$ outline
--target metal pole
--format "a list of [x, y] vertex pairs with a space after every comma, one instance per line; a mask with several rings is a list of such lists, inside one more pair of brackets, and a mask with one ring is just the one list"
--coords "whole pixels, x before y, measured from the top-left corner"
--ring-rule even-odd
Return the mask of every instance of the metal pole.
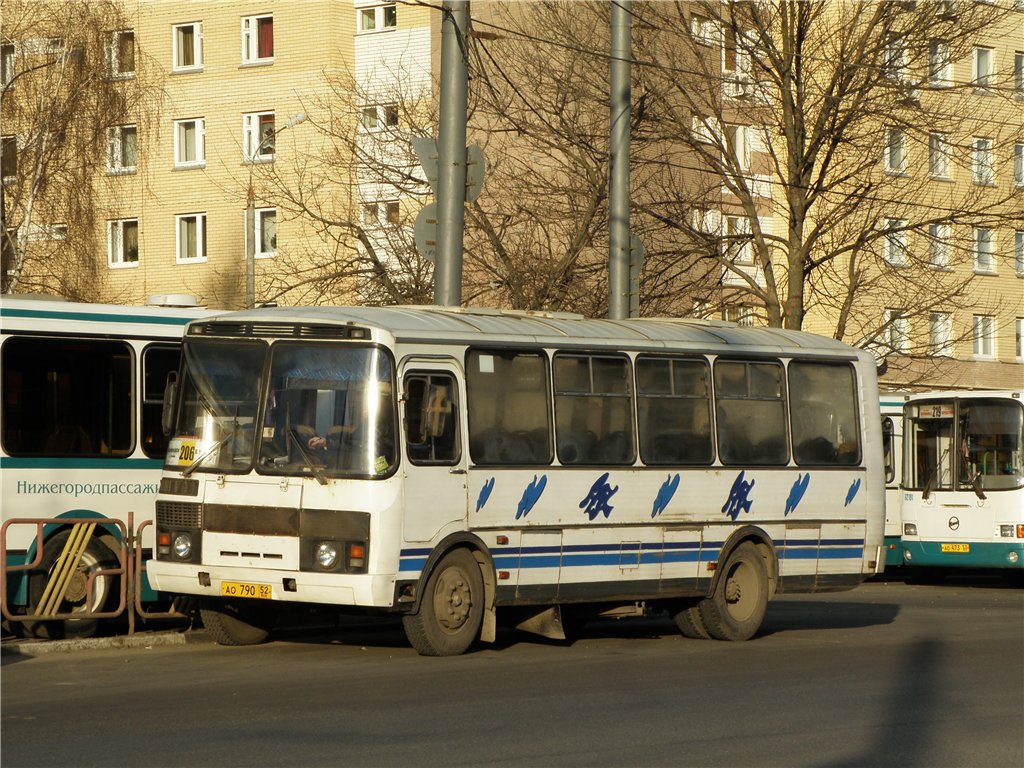
[[631, 91], [630, 76], [632, 0], [614, 0], [611, 10], [610, 116], [609, 260], [609, 298], [608, 319], [626, 319], [629, 312], [630, 205], [630, 118]]
[[246, 308], [254, 308], [255, 304], [255, 212], [251, 177], [250, 186], [245, 215], [245, 225], [246, 239], [245, 248], [246, 270]]
[[469, 0], [444, 0], [443, 5], [440, 91], [440, 117], [438, 147], [437, 229], [434, 300], [438, 306], [460, 306], [461, 292], [464, 222], [464, 206], [466, 186], [466, 134], [468, 91], [466, 36], [469, 20]]

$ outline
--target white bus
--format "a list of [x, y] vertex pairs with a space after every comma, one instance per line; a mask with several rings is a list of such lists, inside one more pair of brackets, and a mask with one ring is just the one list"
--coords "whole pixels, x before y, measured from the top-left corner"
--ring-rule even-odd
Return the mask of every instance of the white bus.
[[882, 425], [883, 451], [886, 490], [885, 495], [885, 544], [887, 568], [900, 566], [903, 562], [903, 552], [900, 544], [902, 532], [901, 504], [902, 500], [903, 410], [906, 397], [910, 393], [899, 391], [880, 391], [880, 405]]
[[[204, 310], [84, 304], [5, 294], [0, 300], [0, 483], [3, 523], [5, 612], [22, 616], [33, 613], [68, 542], [84, 528], [61, 521], [90, 519], [126, 521], [131, 510], [139, 522], [150, 517], [168, 442], [161, 427], [163, 389], [169, 372], [178, 370], [182, 335], [186, 321], [210, 313]], [[41, 637], [80, 636], [94, 633], [98, 622], [87, 614], [113, 611], [123, 590], [119, 577], [101, 572], [119, 568], [117, 554], [126, 530], [113, 523], [98, 524], [80, 543], [81, 556], [61, 598], [55, 590], [50, 614], [83, 614], [80, 619], [28, 622], [29, 631]], [[37, 524], [10, 523], [15, 519], [55, 519], [44, 527], [40, 567], [31, 571], [7, 570], [33, 562], [38, 553]], [[150, 529], [145, 535], [151, 550], [153, 533]], [[144, 597], [154, 597], [145, 584]]]
[[282, 603], [311, 603], [401, 613], [409, 641], [421, 655], [461, 654], [474, 640], [493, 641], [498, 610], [549, 636], [561, 637], [564, 605], [575, 619], [589, 611], [642, 604], [670, 610], [686, 635], [743, 641], [759, 630], [769, 599], [777, 592], [845, 590], [883, 569], [884, 486], [879, 402], [873, 358], [833, 340], [797, 332], [694, 320], [591, 320], [572, 315], [433, 308], [322, 308], [254, 310], [191, 323], [186, 333], [175, 423], [156, 505], [157, 553], [148, 570], [158, 590], [199, 596], [203, 621], [217, 642], [240, 645], [264, 640]]
[[1024, 573], [1024, 409], [1021, 391], [967, 391], [963, 392], [932, 392], [908, 396], [905, 406], [903, 498], [901, 508], [903, 531], [901, 546], [905, 565], [914, 567], [1005, 569], [1017, 578]]

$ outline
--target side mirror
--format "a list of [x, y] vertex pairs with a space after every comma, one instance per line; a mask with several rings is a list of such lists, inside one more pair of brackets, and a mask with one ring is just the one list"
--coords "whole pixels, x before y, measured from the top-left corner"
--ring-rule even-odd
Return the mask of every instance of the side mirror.
[[174, 425], [175, 405], [177, 400], [178, 382], [178, 375], [176, 371], [170, 371], [167, 375], [163, 397], [161, 421], [162, 430], [165, 437], [170, 437]]

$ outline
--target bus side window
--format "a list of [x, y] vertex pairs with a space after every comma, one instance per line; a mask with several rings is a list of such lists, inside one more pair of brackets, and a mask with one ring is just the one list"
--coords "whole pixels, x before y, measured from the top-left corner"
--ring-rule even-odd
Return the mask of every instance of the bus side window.
[[460, 457], [458, 434], [458, 413], [455, 382], [451, 375], [443, 373], [414, 373], [405, 378], [405, 420], [407, 455], [413, 464], [434, 464], [449, 465], [457, 463]]
[[142, 404], [140, 440], [142, 450], [149, 458], [164, 458], [169, 440], [164, 434], [162, 424], [163, 399], [168, 373], [178, 371], [180, 358], [180, 346], [150, 345], [142, 351]]
[[708, 364], [702, 360], [687, 360], [638, 356], [636, 364], [638, 410], [638, 430], [641, 458], [647, 465], [685, 463], [708, 464], [713, 458], [710, 406], [710, 374]]
[[630, 465], [635, 462], [632, 391], [632, 376], [628, 358], [610, 355], [557, 353], [554, 360], [555, 415], [558, 458], [561, 464]]
[[804, 361], [792, 361], [789, 365], [789, 394], [794, 407], [791, 412], [791, 424], [794, 459], [798, 465], [856, 465], [860, 459], [860, 446], [857, 428], [856, 397], [853, 368], [846, 364]]
[[889, 417], [882, 417], [882, 424], [883, 449], [884, 457], [885, 481], [888, 485], [895, 480], [895, 458], [893, 454], [893, 420]]
[[782, 365], [774, 362], [743, 362], [718, 359], [713, 367], [719, 458], [725, 465], [785, 465], [788, 459]]

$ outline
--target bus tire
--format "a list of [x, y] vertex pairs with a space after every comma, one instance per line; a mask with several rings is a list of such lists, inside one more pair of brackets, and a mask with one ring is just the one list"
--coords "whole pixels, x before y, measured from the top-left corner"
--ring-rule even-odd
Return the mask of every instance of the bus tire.
[[712, 638], [720, 640], [737, 641], [748, 640], [760, 629], [766, 612], [768, 597], [768, 583], [767, 572], [763, 557], [752, 542], [747, 541], [742, 543], [731, 552], [711, 596], [701, 601], [699, 605], [700, 614], [707, 631]]
[[699, 602], [679, 609], [674, 613], [673, 618], [682, 635], [687, 638], [694, 639], [710, 639], [711, 637], [704, 623], [700, 610]]
[[468, 549], [457, 548], [445, 555], [429, 576], [418, 612], [403, 616], [403, 626], [410, 644], [421, 656], [452, 656], [464, 653], [480, 634], [484, 610], [484, 586], [479, 564]]
[[[71, 578], [64, 598], [57, 609], [57, 613], [71, 613], [84, 612], [87, 608], [88, 577], [97, 571], [119, 567], [119, 561], [112, 551], [96, 537], [91, 537], [77, 567]], [[47, 583], [71, 533], [69, 528], [51, 537], [44, 545], [39, 569], [32, 571], [29, 580], [29, 613], [35, 612], [43, 597]], [[101, 620], [93, 618], [26, 622], [25, 629], [26, 634], [42, 639], [84, 638], [94, 636]], [[117, 575], [98, 576], [94, 581], [91, 606], [93, 612], [105, 612], [111, 609], [114, 596], [118, 593], [119, 581]]]
[[210, 635], [217, 644], [228, 646], [239, 646], [260, 644], [267, 639], [276, 622], [276, 612], [271, 604], [265, 601], [251, 600], [244, 601], [218, 600], [205, 600], [200, 605], [200, 614], [203, 624]]

